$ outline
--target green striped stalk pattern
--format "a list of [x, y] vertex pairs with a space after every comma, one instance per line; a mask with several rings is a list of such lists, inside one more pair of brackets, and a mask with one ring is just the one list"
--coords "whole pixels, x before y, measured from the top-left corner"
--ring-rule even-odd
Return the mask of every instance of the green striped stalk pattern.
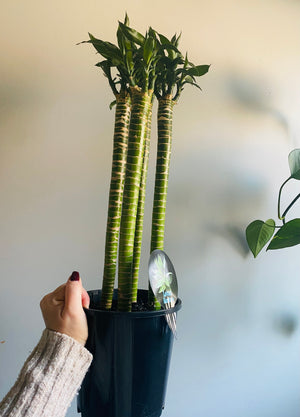
[[[172, 140], [172, 126], [174, 99], [173, 101], [171, 95], [168, 95], [159, 99], [157, 118], [157, 133], [158, 137], [157, 142], [157, 152], [156, 167], [155, 182], [152, 217], [151, 244], [151, 252], [156, 249], [164, 250], [164, 242], [165, 220], [167, 196], [169, 171], [170, 160]], [[149, 283], [148, 294], [148, 300], [149, 304], [153, 304], [156, 310], [160, 309], [160, 304], [155, 297]]]
[[169, 171], [172, 137], [172, 123], [174, 102], [171, 96], [166, 96], [160, 99], [159, 100], [157, 119], [158, 138], [157, 147], [157, 153], [156, 170], [154, 196], [152, 218], [151, 247], [151, 252], [156, 249], [164, 250], [164, 242], [165, 220]]
[[105, 255], [103, 277], [101, 303], [101, 309], [109, 309], [111, 308], [116, 271], [118, 250], [119, 233], [121, 217], [124, 184], [126, 164], [128, 140], [128, 136], [131, 108], [131, 99], [129, 93], [125, 91], [121, 91], [116, 97], [116, 108], [113, 147], [113, 156], [108, 208], [108, 213], [106, 234]]
[[140, 188], [139, 197], [136, 225], [134, 247], [134, 254], [132, 272], [133, 283], [132, 284], [133, 287], [132, 292], [132, 302], [137, 302], [137, 295], [139, 274], [141, 253], [142, 239], [143, 232], [144, 214], [145, 203], [146, 187], [147, 176], [148, 170], [149, 154], [150, 146], [151, 126], [152, 118], [152, 104], [150, 105], [147, 120], [147, 128], [145, 132], [145, 138], [144, 151], [142, 172]]
[[120, 230], [119, 251], [118, 278], [118, 311], [131, 311], [132, 299], [132, 271], [136, 220], [143, 162], [144, 146], [145, 141], [149, 108], [152, 102], [152, 92], [141, 92], [138, 87], [132, 87], [131, 92], [132, 106], [128, 142], [128, 149], [124, 190], [122, 214]]

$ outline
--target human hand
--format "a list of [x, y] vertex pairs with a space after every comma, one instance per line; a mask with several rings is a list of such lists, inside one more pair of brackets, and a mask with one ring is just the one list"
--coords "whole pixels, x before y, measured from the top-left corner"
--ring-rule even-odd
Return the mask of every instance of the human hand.
[[82, 283], [78, 272], [74, 271], [66, 283], [57, 288], [55, 291], [44, 296], [40, 303], [41, 308], [46, 327], [51, 330], [66, 334], [76, 340], [84, 346], [88, 336], [88, 329], [86, 316], [82, 307], [89, 308], [89, 297], [86, 291], [82, 286]]

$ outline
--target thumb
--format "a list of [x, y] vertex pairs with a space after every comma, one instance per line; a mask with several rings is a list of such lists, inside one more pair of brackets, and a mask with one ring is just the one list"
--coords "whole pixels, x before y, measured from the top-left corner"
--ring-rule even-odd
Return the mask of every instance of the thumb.
[[82, 310], [82, 292], [83, 290], [81, 281], [79, 273], [75, 270], [71, 275], [66, 284], [65, 291], [65, 309], [66, 309], [71, 312], [76, 312], [74, 311]]

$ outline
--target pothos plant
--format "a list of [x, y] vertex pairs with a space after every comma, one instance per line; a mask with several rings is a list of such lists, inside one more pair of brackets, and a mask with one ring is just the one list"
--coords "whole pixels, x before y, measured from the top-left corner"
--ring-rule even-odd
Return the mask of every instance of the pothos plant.
[[281, 197], [284, 186], [291, 180], [300, 180], [300, 149], [295, 149], [289, 153], [288, 159], [290, 171], [290, 176], [284, 181], [279, 190], [277, 206], [278, 218], [283, 224], [277, 225], [273, 219], [269, 219], [265, 221], [260, 220], [256, 220], [249, 224], [246, 230], [246, 237], [248, 245], [255, 258], [261, 250], [268, 244], [267, 250], [274, 250], [293, 246], [300, 243], [300, 218], [296, 218], [286, 221], [286, 217], [289, 211], [300, 197], [300, 193], [294, 198], [284, 211], [281, 210]]
[[[110, 107], [116, 106], [114, 128], [113, 152], [106, 235], [104, 267], [100, 309], [111, 309], [116, 276], [118, 281], [118, 311], [131, 311], [132, 303], [137, 302], [137, 295], [143, 228], [146, 183], [148, 166], [153, 101], [156, 97], [158, 101], [157, 128], [157, 148], [156, 171], [152, 214], [151, 251], [155, 249], [164, 249], [164, 239], [165, 217], [172, 135], [173, 108], [186, 84], [200, 88], [195, 78], [208, 73], [209, 65], [194, 65], [178, 50], [180, 36], [174, 35], [170, 40], [150, 27], [144, 35], [129, 26], [129, 20], [127, 14], [123, 23], [119, 22], [117, 33], [117, 45], [98, 39], [91, 34], [88, 41], [104, 59], [95, 65], [101, 68], [109, 83], [115, 98]], [[149, 287], [149, 302], [155, 305], [155, 299]]]

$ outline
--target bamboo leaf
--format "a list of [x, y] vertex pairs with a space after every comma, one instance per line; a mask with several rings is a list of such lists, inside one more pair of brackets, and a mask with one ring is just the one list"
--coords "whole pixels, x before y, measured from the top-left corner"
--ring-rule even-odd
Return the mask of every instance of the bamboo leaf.
[[174, 65], [176, 66], [176, 63], [173, 62], [176, 60], [173, 60], [167, 56], [164, 56], [159, 59], [159, 66], [162, 70], [164, 67], [164, 65], [167, 69], [171, 69], [175, 66]]
[[[158, 52], [162, 52], [165, 50], [167, 50], [168, 54], [170, 59], [176, 59], [174, 58], [179, 57], [183, 58], [182, 53], [181, 55], [180, 51], [177, 49], [178, 48], [170, 43], [168, 44], [164, 44], [162, 45], [158, 48]], [[175, 52], [177, 53], [174, 53]]]
[[[117, 35], [118, 43], [119, 47], [122, 52], [123, 56], [126, 55], [126, 57], [129, 68], [133, 68], [132, 58], [133, 50], [135, 49], [135, 45], [134, 42], [129, 41], [127, 38], [119, 25], [117, 31]], [[129, 20], [126, 12], [124, 23], [125, 26], [129, 26]]]
[[153, 38], [152, 37], [148, 37], [145, 41], [143, 49], [143, 57], [146, 64], [148, 66], [149, 63], [153, 54], [155, 43]]
[[249, 224], [246, 230], [246, 238], [249, 248], [256, 258], [258, 254], [269, 241], [273, 235], [275, 228], [275, 222], [272, 218], [264, 222], [261, 220], [256, 220]]
[[122, 62], [122, 55], [118, 47], [112, 43], [103, 41], [99, 39], [97, 39], [91, 34], [89, 34], [90, 38], [90, 41], [97, 51], [99, 53], [105, 58], [109, 60], [114, 60], [114, 65], [117, 65]]
[[178, 47], [177, 49], [178, 44], [176, 41], [176, 35], [174, 35], [171, 41], [163, 35], [162, 34], [158, 34], [160, 40], [161, 46], [159, 49], [160, 53], [161, 52], [167, 49], [169, 57], [172, 59], [175, 59], [177, 55], [178, 56], [182, 57], [182, 55], [178, 49]]
[[163, 35], [161, 34], [158, 34], [160, 41], [162, 45], [168, 45], [172, 43]]
[[208, 72], [209, 70], [210, 65], [197, 65], [199, 66], [194, 66], [190, 68], [186, 69], [187, 74], [191, 76], [195, 76], [198, 77], [202, 76]]
[[183, 80], [185, 83], [192, 83], [196, 81], [194, 77], [188, 75], [184, 77]]
[[119, 21], [119, 26], [122, 31], [127, 38], [129, 40], [141, 46], [144, 44], [145, 40], [145, 38], [142, 34], [126, 25], [120, 22]]
[[189, 63], [188, 58], [188, 56], [186, 52], [184, 63], [184, 69], [186, 69], [187, 68]]
[[125, 50], [125, 39], [126, 39], [123, 33], [120, 28], [121, 27], [118, 27], [117, 32], [117, 37], [118, 45], [120, 49], [120, 50], [124, 56]]
[[174, 44], [177, 48], [178, 47], [179, 41], [181, 37], [181, 32], [176, 39], [176, 34], [173, 36], [175, 37]]
[[300, 180], [300, 149], [293, 149], [295, 150], [291, 151], [288, 157], [289, 167], [290, 167], [291, 177], [295, 179]]
[[109, 106], [109, 109], [112, 110], [112, 109], [116, 104], [116, 100], [115, 100], [111, 102]]
[[192, 81], [189, 81], [185, 80], [185, 81], [181, 83], [181, 87], [182, 86], [186, 84], [189, 84], [194, 86], [201, 90], [202, 91], [201, 87], [196, 83]]
[[104, 61], [99, 62], [96, 64], [94, 65], [101, 68], [106, 76], [108, 76], [110, 69], [111, 66], [108, 60], [104, 60]]
[[124, 25], [129, 26], [130, 22], [129, 24], [129, 18], [127, 13], [126, 11], [124, 21]]
[[157, 40], [157, 32], [151, 27], [149, 27], [148, 32], [149, 37], [151, 37], [155, 40]]
[[284, 248], [294, 246], [300, 243], [300, 219], [298, 218], [290, 221], [284, 224], [278, 231], [274, 236], [266, 250], [272, 250]]

